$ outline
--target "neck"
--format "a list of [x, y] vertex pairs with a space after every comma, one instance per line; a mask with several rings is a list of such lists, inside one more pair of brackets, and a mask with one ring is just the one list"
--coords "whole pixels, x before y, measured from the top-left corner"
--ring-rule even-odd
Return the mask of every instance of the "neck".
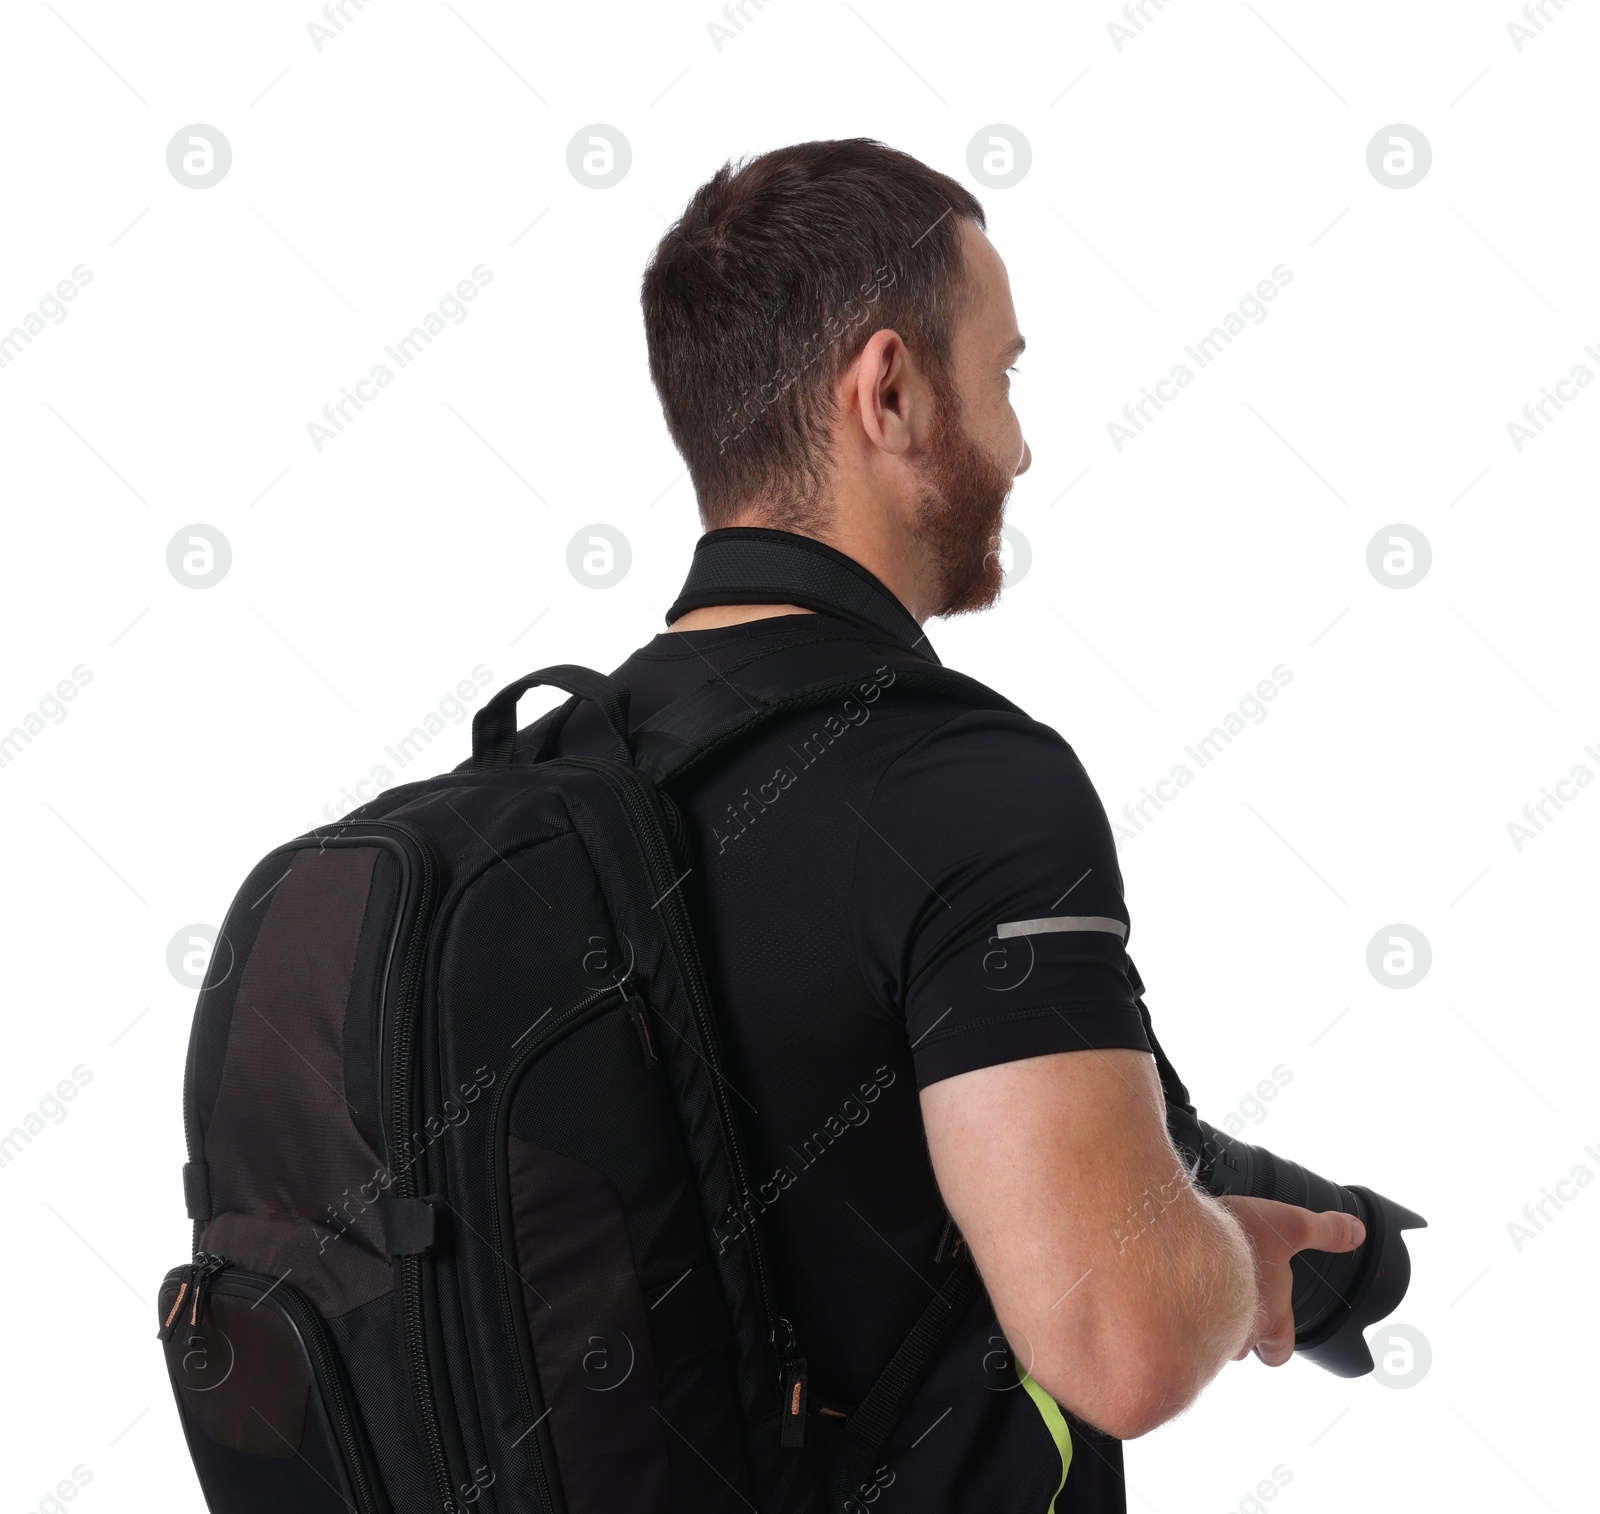
[[936, 600], [928, 582], [929, 574], [914, 541], [890, 513], [879, 510], [853, 510], [839, 509], [823, 529], [805, 533], [849, 557], [873, 574], [921, 625], [931, 617]]

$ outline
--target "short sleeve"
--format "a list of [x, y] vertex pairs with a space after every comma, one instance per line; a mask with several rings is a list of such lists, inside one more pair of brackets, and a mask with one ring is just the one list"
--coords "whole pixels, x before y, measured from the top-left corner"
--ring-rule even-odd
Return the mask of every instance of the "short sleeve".
[[904, 1018], [920, 1087], [977, 1068], [1060, 1051], [1102, 1048], [1150, 1049], [1132, 987], [1126, 947], [1130, 924], [1111, 830], [1094, 787], [1070, 746], [1046, 726], [1010, 712], [966, 712], [939, 724], [885, 767], [861, 820], [854, 869], [852, 906], [859, 966], [875, 999]]

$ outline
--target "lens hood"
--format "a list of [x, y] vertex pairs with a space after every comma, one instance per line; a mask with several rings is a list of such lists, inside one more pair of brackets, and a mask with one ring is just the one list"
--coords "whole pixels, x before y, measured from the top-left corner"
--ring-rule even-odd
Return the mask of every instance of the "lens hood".
[[[1374, 1364], [1364, 1333], [1369, 1326], [1390, 1314], [1401, 1303], [1409, 1285], [1411, 1266], [1403, 1231], [1427, 1226], [1424, 1218], [1369, 1188], [1349, 1184], [1344, 1191], [1357, 1196], [1367, 1233], [1358, 1268], [1333, 1307], [1308, 1332], [1296, 1334], [1295, 1352], [1340, 1377], [1357, 1377], [1372, 1372]], [[1309, 1251], [1296, 1255], [1292, 1266], [1320, 1272], [1320, 1262], [1333, 1263], [1335, 1254]]]

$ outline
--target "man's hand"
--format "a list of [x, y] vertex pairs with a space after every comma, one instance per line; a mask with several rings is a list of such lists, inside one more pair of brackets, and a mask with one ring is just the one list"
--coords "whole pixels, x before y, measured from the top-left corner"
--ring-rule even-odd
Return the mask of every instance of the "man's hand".
[[1293, 1355], [1295, 1330], [1291, 1301], [1293, 1280], [1290, 1263], [1294, 1254], [1305, 1249], [1341, 1253], [1355, 1250], [1366, 1237], [1361, 1220], [1337, 1211], [1318, 1212], [1272, 1200], [1243, 1196], [1224, 1196], [1219, 1201], [1239, 1221], [1249, 1240], [1256, 1259], [1258, 1310], [1253, 1336], [1233, 1359], [1240, 1360], [1252, 1350], [1267, 1366], [1280, 1366]]

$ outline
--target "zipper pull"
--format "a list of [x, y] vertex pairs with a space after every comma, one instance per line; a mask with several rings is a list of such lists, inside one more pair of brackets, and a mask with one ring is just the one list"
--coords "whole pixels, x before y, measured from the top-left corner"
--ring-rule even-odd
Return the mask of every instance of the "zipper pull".
[[163, 1342], [170, 1340], [178, 1317], [191, 1288], [195, 1269], [192, 1264], [185, 1264], [180, 1270], [180, 1286], [173, 1304], [158, 1333], [158, 1338]]
[[801, 1356], [786, 1366], [784, 1413], [781, 1444], [786, 1447], [801, 1447], [805, 1442], [805, 1419], [808, 1412], [808, 1372], [806, 1360]]
[[654, 1068], [659, 1060], [650, 1035], [646, 1004], [636, 996], [630, 993], [626, 999], [629, 1009], [629, 1017], [638, 1035], [646, 1068]]
[[806, 1417], [809, 1411], [808, 1390], [808, 1367], [806, 1359], [799, 1354], [793, 1326], [786, 1318], [778, 1321], [784, 1335], [781, 1356], [780, 1386], [782, 1397], [782, 1419], [781, 1444], [788, 1449], [804, 1445]]
[[201, 1349], [205, 1343], [199, 1331], [204, 1319], [204, 1305], [211, 1278], [232, 1264], [219, 1255], [199, 1253], [192, 1269], [193, 1285], [190, 1301], [189, 1322], [190, 1333], [186, 1342], [190, 1349]]

